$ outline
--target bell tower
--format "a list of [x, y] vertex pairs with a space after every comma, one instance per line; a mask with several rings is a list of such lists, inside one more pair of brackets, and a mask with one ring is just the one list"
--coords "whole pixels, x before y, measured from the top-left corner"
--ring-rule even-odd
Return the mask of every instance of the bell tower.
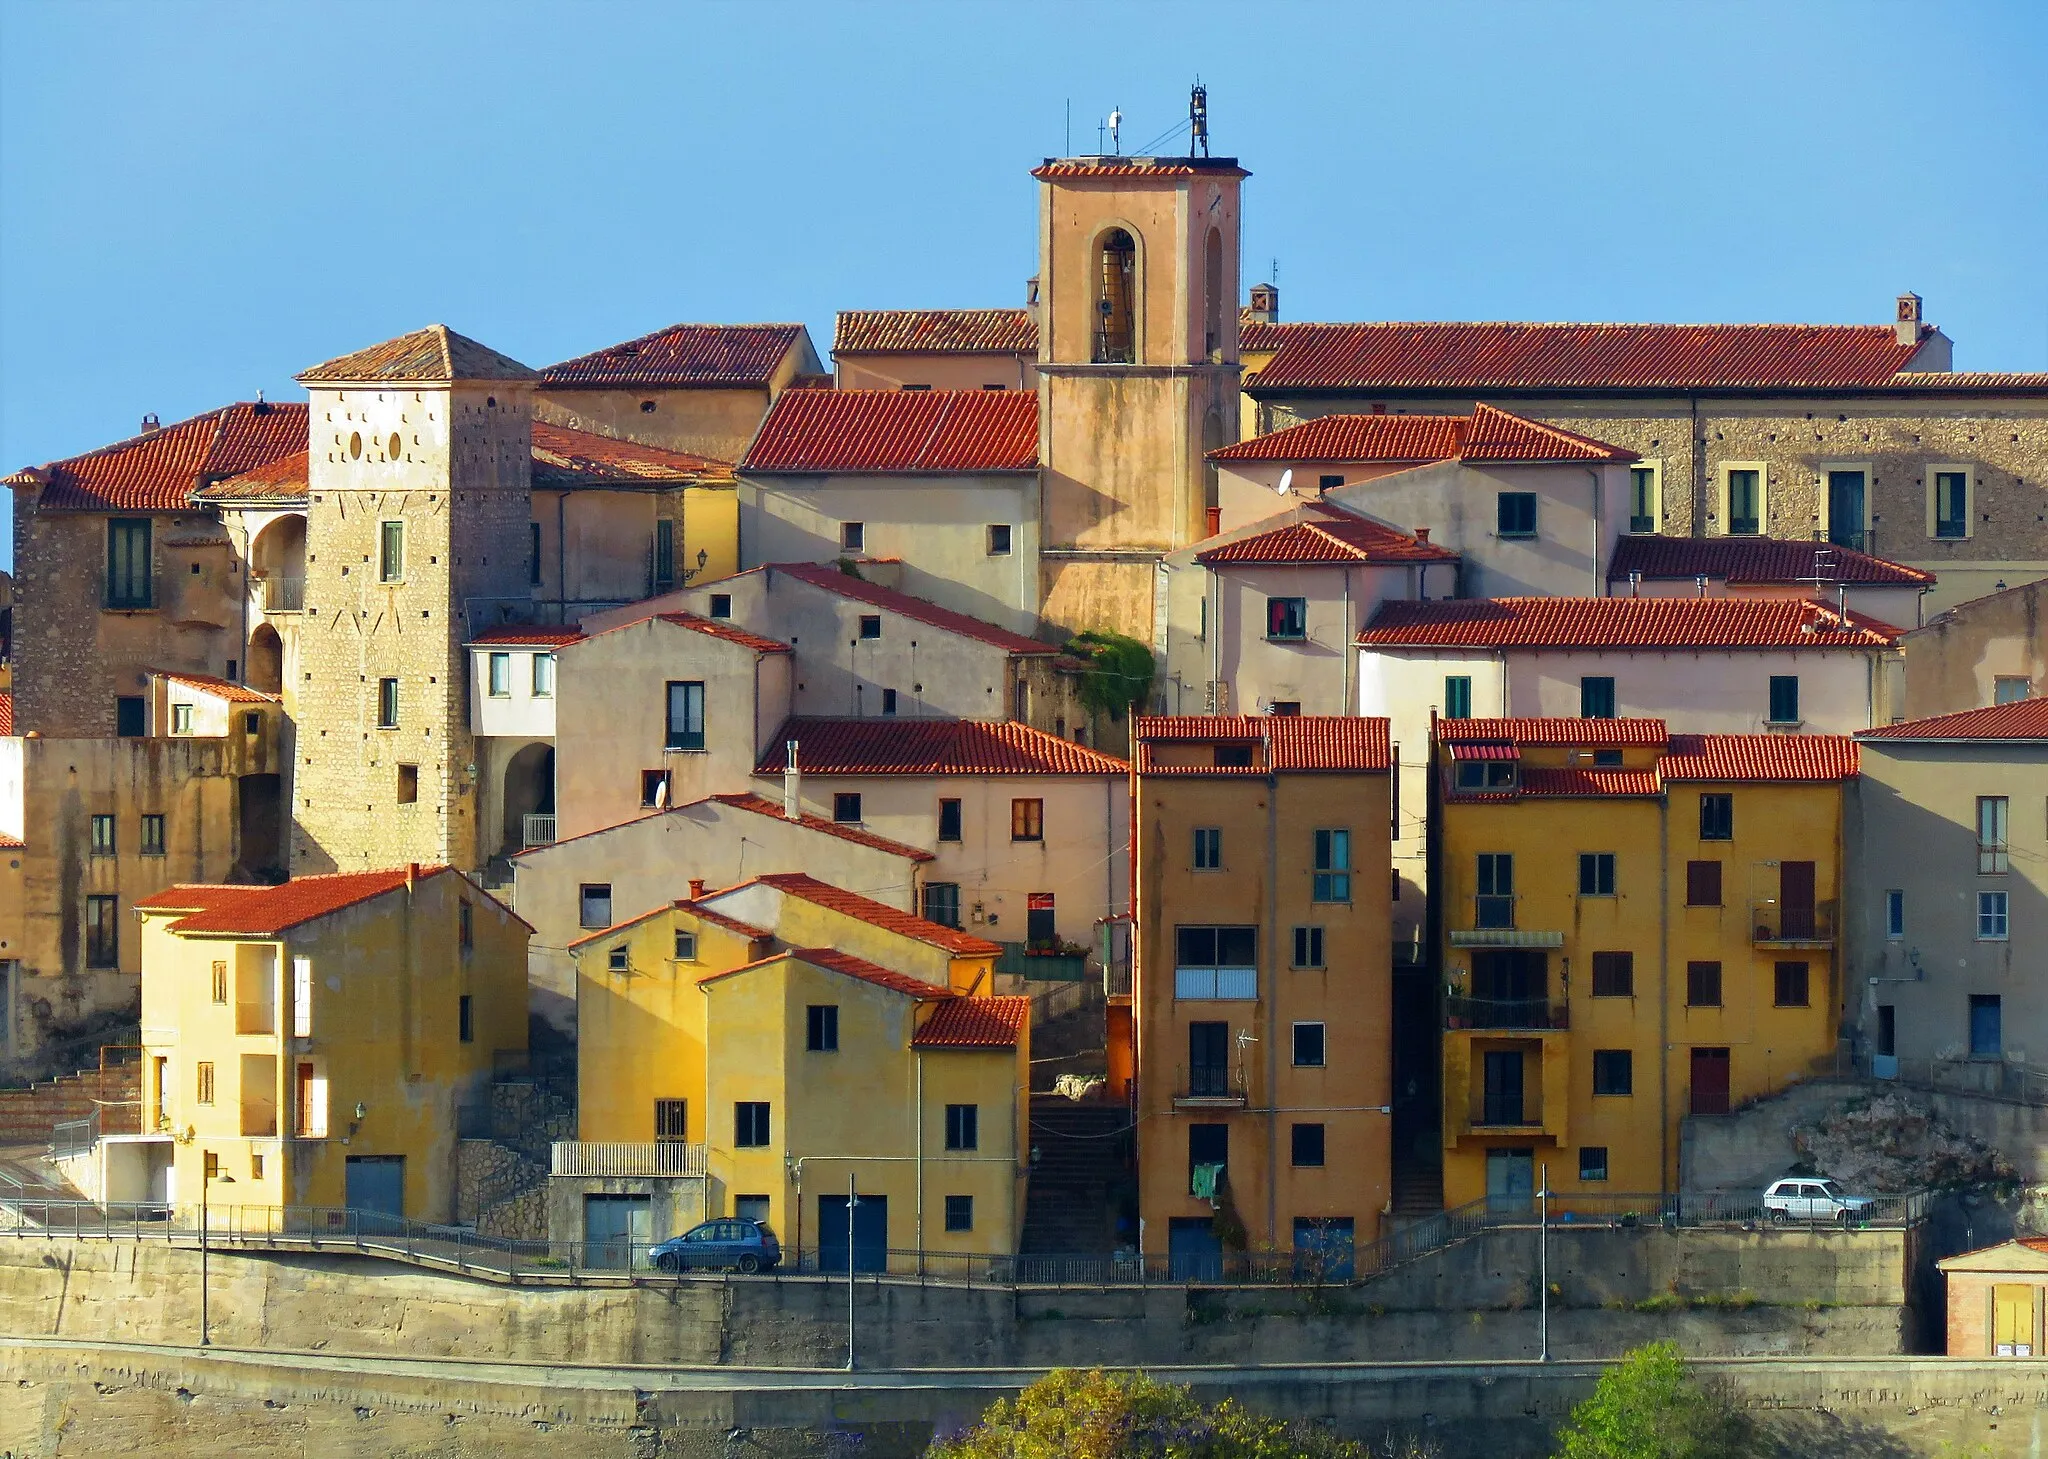
[[[1217, 503], [1206, 451], [1235, 441], [1239, 406], [1238, 306], [1242, 169], [1230, 158], [1107, 155], [1048, 159], [1032, 173], [1040, 182], [1040, 351], [1042, 506], [1042, 617], [1065, 630], [1104, 627], [1153, 643], [1155, 564], [1164, 555], [1208, 535], [1208, 509]], [[1192, 151], [1207, 152], [1206, 98], [1198, 87], [1191, 107]]]

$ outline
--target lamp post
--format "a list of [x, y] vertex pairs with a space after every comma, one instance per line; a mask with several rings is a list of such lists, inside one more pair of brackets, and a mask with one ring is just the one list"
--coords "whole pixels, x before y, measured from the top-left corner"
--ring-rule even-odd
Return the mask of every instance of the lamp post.
[[206, 1155], [202, 1154], [200, 1231], [201, 1283], [200, 1346], [210, 1346], [209, 1299], [208, 1270], [209, 1191], [211, 1183], [233, 1184], [235, 1178], [225, 1173], [217, 1175], [208, 1173], [206, 1166]]
[[1547, 1235], [1548, 1188], [1546, 1163], [1540, 1166], [1539, 1187], [1539, 1361], [1547, 1363], [1550, 1359], [1548, 1316]]
[[847, 1251], [848, 1271], [846, 1372], [855, 1371], [855, 1208], [857, 1201], [855, 1174], [850, 1170], [847, 1206]]

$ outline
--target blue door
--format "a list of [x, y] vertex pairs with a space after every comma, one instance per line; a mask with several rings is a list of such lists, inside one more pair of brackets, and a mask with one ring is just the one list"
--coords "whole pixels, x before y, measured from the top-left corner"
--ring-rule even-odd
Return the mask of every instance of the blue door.
[[1865, 476], [1862, 471], [1838, 470], [1828, 472], [1829, 514], [1829, 539], [1833, 544], [1861, 551], [1865, 544]]
[[1972, 1057], [2002, 1058], [2002, 998], [1998, 995], [1971, 995], [1969, 1002], [1970, 1053]]
[[404, 1215], [404, 1156], [348, 1156], [345, 1163], [345, 1203], [354, 1213], [362, 1230], [388, 1230], [401, 1223]]
[[1210, 1217], [1174, 1217], [1169, 1221], [1169, 1280], [1183, 1282], [1217, 1281], [1222, 1276], [1222, 1246]]
[[[884, 1272], [887, 1266], [887, 1197], [878, 1195], [857, 1195], [854, 1206], [852, 1233], [855, 1270], [859, 1272]], [[848, 1226], [847, 1196], [840, 1195], [819, 1197], [819, 1231], [820, 1271], [844, 1273], [847, 1269]]]

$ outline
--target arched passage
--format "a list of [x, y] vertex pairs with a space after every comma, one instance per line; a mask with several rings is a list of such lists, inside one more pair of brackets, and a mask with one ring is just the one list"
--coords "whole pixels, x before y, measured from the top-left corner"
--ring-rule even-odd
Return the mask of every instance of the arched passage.
[[1224, 342], [1226, 301], [1224, 297], [1223, 241], [1219, 229], [1210, 228], [1205, 245], [1204, 272], [1205, 304], [1204, 313], [1206, 337], [1203, 358], [1220, 362]]
[[1139, 285], [1136, 242], [1128, 231], [1113, 227], [1102, 236], [1097, 258], [1096, 313], [1093, 359], [1095, 363], [1135, 364], [1136, 312]]
[[519, 749], [506, 764], [503, 786], [503, 849], [509, 855], [532, 845], [548, 844], [555, 837], [552, 822], [555, 810], [554, 748], [546, 742], [533, 742]]
[[258, 533], [249, 550], [249, 568], [251, 580], [262, 584], [261, 606], [265, 612], [299, 611], [303, 605], [307, 526], [305, 516], [288, 512], [275, 518]]
[[281, 693], [283, 680], [283, 645], [280, 635], [270, 623], [259, 623], [251, 635], [247, 651], [246, 680], [249, 687], [268, 693]]

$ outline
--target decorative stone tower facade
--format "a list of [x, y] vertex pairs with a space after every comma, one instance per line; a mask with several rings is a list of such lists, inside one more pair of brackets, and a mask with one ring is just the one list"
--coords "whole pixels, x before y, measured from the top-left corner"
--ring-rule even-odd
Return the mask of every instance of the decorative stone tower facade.
[[524, 619], [530, 610], [531, 426], [535, 372], [439, 325], [309, 369], [298, 377], [310, 393], [305, 614], [296, 669], [284, 692], [296, 731], [292, 874], [424, 863], [477, 866], [476, 751], [470, 731], [465, 641], [486, 625]]
[[1043, 488], [1043, 617], [1063, 629], [1112, 628], [1151, 643], [1154, 636], [1156, 563], [1163, 555], [1207, 535], [1205, 511], [1217, 498], [1205, 451], [1235, 441], [1238, 417], [1238, 311], [1241, 169], [1228, 158], [1115, 157], [1051, 159], [1041, 166], [1039, 375]]

